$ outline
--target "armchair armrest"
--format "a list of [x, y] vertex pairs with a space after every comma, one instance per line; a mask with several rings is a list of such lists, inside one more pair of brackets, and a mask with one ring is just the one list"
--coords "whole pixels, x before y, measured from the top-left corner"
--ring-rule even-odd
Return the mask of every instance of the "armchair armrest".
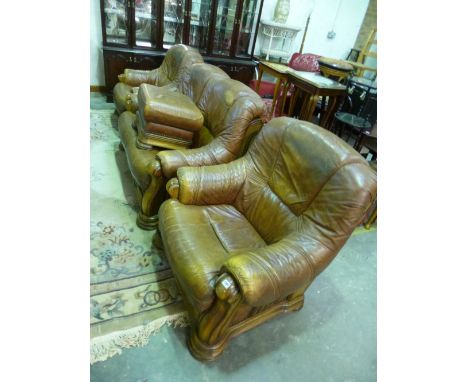
[[284, 298], [293, 293], [306, 288], [334, 257], [335, 253], [317, 241], [295, 234], [291, 237], [287, 237], [271, 245], [232, 256], [222, 266], [221, 271], [230, 274], [236, 281], [246, 302], [250, 305], [256, 307], [264, 306]]
[[171, 198], [176, 199], [180, 198], [179, 197], [179, 189], [180, 187], [179, 182], [177, 178], [173, 178], [169, 180], [166, 185], [166, 189]]
[[185, 166], [193, 167], [217, 165], [221, 163], [227, 163], [236, 159], [236, 156], [227, 150], [225, 148], [221, 143], [219, 137], [217, 137], [207, 145], [199, 148], [180, 150], [174, 150], [162, 151], [157, 155], [161, 162], [164, 175], [168, 178], [170, 178], [176, 175], [178, 169]]
[[118, 76], [119, 81], [133, 87], [141, 85], [143, 83], [147, 83], [157, 85], [158, 79], [158, 69], [150, 70], [144, 70], [128, 69], [128, 68], [124, 70], [124, 73]]
[[[230, 163], [212, 166], [196, 167], [182, 167], [177, 171], [178, 185], [171, 180], [168, 190], [172, 195], [177, 195], [180, 202], [184, 204], [201, 205], [205, 205], [228, 204], [233, 203], [242, 186], [247, 174], [247, 162], [244, 158], [240, 158]], [[178, 193], [175, 189], [178, 188]]]

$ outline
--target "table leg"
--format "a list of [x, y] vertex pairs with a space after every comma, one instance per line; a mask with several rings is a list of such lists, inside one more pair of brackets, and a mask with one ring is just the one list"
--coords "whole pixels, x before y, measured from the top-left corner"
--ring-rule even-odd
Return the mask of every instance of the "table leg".
[[279, 91], [280, 88], [282, 83], [282, 79], [278, 78], [276, 81], [273, 97], [272, 101], [272, 105], [271, 109], [270, 116], [273, 116], [275, 108], [278, 95]]
[[263, 74], [263, 70], [262, 66], [259, 66], [259, 73], [256, 86], [256, 92], [259, 93], [259, 92], [261, 81]]
[[325, 128], [327, 128], [329, 121], [331, 115], [334, 114], [337, 104], [337, 97], [335, 96], [331, 96], [329, 97], [328, 98], [328, 103], [325, 103], [325, 100], [323, 100], [322, 110], [321, 117], [321, 126]]
[[289, 117], [292, 117], [294, 110], [295, 105], [300, 92], [300, 89], [296, 87], [295, 87], [293, 96], [292, 97], [289, 107], [288, 114]]
[[306, 120], [312, 122], [313, 115], [317, 105], [319, 98], [320, 97], [316, 94], [315, 94], [310, 97], [309, 104], [307, 108]]
[[286, 101], [290, 86], [290, 83], [286, 81], [284, 85], [283, 84], [282, 97], [283, 95], [280, 112], [280, 116], [284, 114], [284, 109]]

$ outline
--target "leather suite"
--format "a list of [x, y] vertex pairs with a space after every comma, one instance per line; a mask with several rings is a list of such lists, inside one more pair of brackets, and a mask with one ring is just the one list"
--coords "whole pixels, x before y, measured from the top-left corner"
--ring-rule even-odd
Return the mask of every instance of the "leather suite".
[[274, 119], [262, 128], [244, 156], [226, 164], [202, 167], [180, 167], [175, 178], [170, 180], [167, 185], [171, 198], [163, 203], [159, 212], [159, 229], [167, 257], [185, 300], [192, 320], [191, 333], [188, 344], [193, 355], [198, 359], [211, 360], [220, 355], [230, 337], [241, 333], [282, 312], [299, 309], [303, 306], [304, 293], [315, 277], [321, 273], [338, 253], [376, 198], [376, 175], [364, 159], [354, 150], [334, 134], [308, 122], [285, 117]]
[[[158, 220], [157, 213], [161, 202], [165, 197], [165, 184], [167, 179], [175, 175], [178, 168], [182, 166], [197, 166], [212, 165], [230, 162], [244, 153], [250, 139], [262, 126], [261, 118], [263, 111], [262, 99], [250, 88], [238, 81], [230, 79], [226, 73], [215, 66], [203, 63], [196, 63], [187, 68], [184, 75], [174, 82], [171, 90], [190, 99], [203, 116], [203, 125], [199, 131], [194, 134], [192, 148], [161, 151], [165, 148], [148, 145], [149, 141], [142, 138], [138, 125], [144, 125], [147, 130], [153, 128], [144, 122], [139, 122], [136, 114], [126, 110], [119, 116], [118, 125], [122, 145], [125, 150], [129, 166], [136, 185], [140, 203], [140, 208], [137, 223], [143, 229], [156, 229]], [[172, 104], [168, 101], [163, 108], [176, 110], [182, 106], [175, 98]], [[172, 123], [175, 119], [163, 119], [165, 128]], [[146, 113], [141, 104], [137, 113]], [[160, 110], [156, 115], [163, 118], [163, 114]], [[182, 113], [176, 112], [178, 117], [179, 121]], [[191, 50], [186, 50], [187, 54], [192, 55]], [[176, 47], [169, 49], [168, 54]]]
[[[239, 82], [231, 79], [217, 67], [197, 61], [192, 49], [177, 45], [169, 50], [162, 66], [154, 71], [126, 71], [114, 91], [116, 107], [122, 111], [124, 92], [129, 110], [120, 113], [118, 124], [121, 140], [140, 200], [140, 209], [136, 223], [143, 229], [156, 229], [153, 243], [164, 250], [185, 302], [192, 323], [187, 345], [195, 358], [202, 360], [212, 360], [221, 355], [230, 339], [282, 313], [301, 309], [304, 302], [304, 293], [312, 282], [333, 260], [376, 199], [377, 176], [360, 154], [334, 134], [311, 123], [286, 117], [274, 118], [267, 125], [262, 125], [263, 104], [261, 98], [251, 89]], [[191, 148], [166, 150], [159, 146], [166, 136], [189, 140]], [[193, 106], [202, 114], [200, 118]]]

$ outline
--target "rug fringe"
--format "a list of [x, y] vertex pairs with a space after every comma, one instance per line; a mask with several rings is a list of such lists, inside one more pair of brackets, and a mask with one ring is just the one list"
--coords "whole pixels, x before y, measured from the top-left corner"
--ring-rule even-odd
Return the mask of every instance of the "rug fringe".
[[184, 327], [188, 326], [188, 316], [186, 312], [181, 312], [176, 314], [160, 318], [149, 323], [127, 330], [111, 333], [107, 335], [98, 337], [91, 340], [91, 346], [90, 363], [93, 364], [97, 362], [104, 361], [118, 354], [121, 354], [123, 348], [138, 347], [144, 346], [149, 342], [149, 338], [151, 335], [156, 333], [166, 324], [173, 327]]

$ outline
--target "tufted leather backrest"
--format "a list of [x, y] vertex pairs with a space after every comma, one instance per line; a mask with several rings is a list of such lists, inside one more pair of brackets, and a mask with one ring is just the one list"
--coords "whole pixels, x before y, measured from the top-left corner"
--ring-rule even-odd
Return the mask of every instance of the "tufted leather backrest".
[[172, 83], [179, 88], [187, 84], [190, 78], [190, 70], [192, 65], [196, 63], [203, 63], [203, 59], [199, 52], [195, 49], [186, 45], [178, 44], [170, 48], [167, 52], [161, 65], [158, 69], [158, 86], [164, 86]]
[[213, 65], [204, 63], [198, 63], [191, 66], [188, 76], [187, 86], [184, 86], [180, 91], [184, 94], [192, 98], [195, 103], [197, 103], [204, 91], [207, 84], [211, 81], [217, 81], [223, 79], [227, 79], [230, 77], [221, 69]]
[[249, 123], [256, 118], [260, 117], [263, 111], [263, 103], [259, 96], [247, 86], [240, 82], [229, 78], [219, 78], [207, 83], [200, 97], [196, 103], [199, 108], [205, 116], [205, 126], [209, 129], [213, 136], [219, 138], [225, 148], [237, 156], [240, 144]]
[[262, 128], [246, 154], [246, 158], [250, 164], [246, 180], [235, 201], [236, 208], [243, 213], [269, 245], [291, 235], [307, 235], [318, 241], [324, 246], [332, 250], [340, 249], [375, 198], [376, 194], [376, 175], [363, 158], [353, 149], [338, 137], [323, 128], [307, 122], [285, 117], [274, 119]]
[[169, 178], [175, 175], [178, 168], [185, 166], [199, 166], [212, 165], [230, 162], [243, 154], [245, 146], [250, 137], [261, 127], [261, 118], [263, 111], [263, 103], [258, 94], [241, 82], [231, 79], [220, 69], [206, 63], [193, 65], [191, 73], [191, 89], [186, 89], [185, 94], [190, 96], [204, 116], [204, 127], [200, 135], [203, 146], [194, 149], [162, 151], [156, 155], [161, 162], [164, 175]]

